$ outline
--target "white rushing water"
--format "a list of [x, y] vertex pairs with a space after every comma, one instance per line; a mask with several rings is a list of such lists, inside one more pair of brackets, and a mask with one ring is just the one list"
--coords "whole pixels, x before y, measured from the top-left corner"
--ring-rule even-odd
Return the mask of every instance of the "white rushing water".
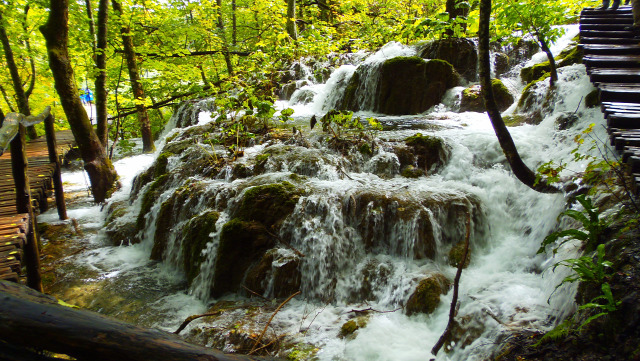
[[[302, 295], [289, 303], [277, 314], [272, 324], [281, 334], [287, 333], [296, 341], [311, 344], [319, 348], [316, 356], [321, 360], [425, 360], [432, 357], [430, 350], [446, 327], [452, 291], [443, 296], [434, 314], [408, 316], [401, 312], [372, 312], [366, 327], [359, 329], [352, 338], [338, 338], [339, 329], [352, 315], [352, 310], [371, 308], [378, 311], [392, 311], [403, 305], [421, 278], [438, 271], [452, 281], [455, 271], [445, 260], [447, 251], [464, 233], [464, 219], [451, 219], [446, 208], [434, 207], [394, 219], [382, 236], [364, 243], [365, 234], [358, 230], [354, 205], [363, 193], [383, 194], [399, 202], [414, 204], [428, 200], [436, 204], [457, 204], [481, 220], [473, 224], [471, 265], [462, 273], [458, 319], [465, 322], [468, 344], [455, 346], [451, 353], [440, 352], [436, 360], [481, 360], [488, 356], [508, 331], [529, 328], [548, 329], [574, 309], [575, 287], [561, 287], [552, 295], [553, 290], [565, 275], [561, 269], [551, 273], [549, 267], [559, 260], [576, 254], [575, 246], [568, 244], [554, 258], [535, 254], [543, 238], [556, 227], [557, 217], [566, 204], [563, 196], [536, 193], [518, 182], [505, 167], [505, 159], [485, 113], [454, 113], [444, 104], [428, 114], [406, 117], [377, 117], [387, 124], [435, 124], [440, 126], [427, 131], [403, 127], [384, 132], [385, 139], [401, 139], [419, 132], [441, 136], [451, 148], [451, 159], [437, 174], [413, 179], [380, 176], [369, 172], [382, 164], [397, 166], [393, 153], [382, 150], [369, 161], [341, 166], [341, 156], [321, 150], [322, 156], [314, 155], [313, 170], [302, 160], [291, 159], [272, 169], [258, 180], [200, 179], [213, 199], [227, 199], [235, 203], [243, 193], [234, 190], [284, 179], [293, 171], [309, 173], [305, 186], [310, 192], [303, 196], [280, 230], [280, 236], [293, 240], [292, 245], [307, 256], [300, 260]], [[209, 293], [219, 234], [214, 232], [205, 252], [207, 257], [189, 290], [184, 289], [184, 280], [175, 255], [160, 263], [148, 261], [156, 226], [146, 229], [143, 243], [136, 245], [104, 246], [101, 234], [89, 240], [93, 247], [77, 257], [78, 262], [90, 263], [103, 278], [130, 278], [125, 287], [144, 294], [155, 290], [146, 304], [150, 313], [158, 313], [164, 318], [143, 321], [148, 324], [172, 330], [188, 315], [203, 312], [210, 300]], [[591, 123], [596, 123], [595, 136], [605, 139], [602, 114], [596, 109], [585, 109], [582, 99], [592, 88], [582, 64], [560, 68], [554, 104], [541, 124], [512, 127], [510, 131], [526, 164], [535, 166], [551, 160], [568, 162], [572, 171], [582, 171], [586, 165], [572, 161], [573, 138]], [[354, 65], [345, 65], [333, 72], [327, 83], [307, 86], [316, 94], [312, 103], [293, 105], [297, 116], [322, 115], [335, 93], [356, 70]], [[145, 155], [124, 159], [115, 163], [123, 185], [110, 202], [128, 199], [132, 176], [149, 166], [155, 156]], [[417, 256], [421, 251], [415, 234], [424, 217], [430, 218], [437, 249], [433, 259]], [[98, 206], [88, 206], [72, 211], [71, 217], [100, 228], [105, 216]], [[391, 57], [413, 55], [412, 49], [393, 43], [366, 59], [364, 63], [380, 62]], [[555, 121], [558, 115], [576, 111], [580, 120], [568, 130], [558, 130]], [[359, 299], [365, 280], [364, 272], [371, 267], [375, 269], [366, 299]], [[68, 187], [85, 184], [81, 172], [64, 174]], [[263, 151], [265, 145], [245, 149], [245, 157], [250, 158]], [[370, 222], [384, 223], [384, 219], [374, 217], [378, 209], [367, 209]], [[564, 44], [578, 32], [571, 26], [560, 42]], [[228, 219], [228, 209], [221, 209], [218, 231]], [[136, 218], [140, 205], [139, 198], [129, 211], [129, 217]], [[161, 204], [157, 201], [147, 218], [156, 218]], [[170, 158], [169, 169], [178, 169], [177, 159]], [[211, 119], [207, 113], [197, 116], [201, 123]], [[160, 195], [161, 201], [169, 198], [172, 190]], [[47, 213], [41, 220], [52, 221], [52, 213]]]

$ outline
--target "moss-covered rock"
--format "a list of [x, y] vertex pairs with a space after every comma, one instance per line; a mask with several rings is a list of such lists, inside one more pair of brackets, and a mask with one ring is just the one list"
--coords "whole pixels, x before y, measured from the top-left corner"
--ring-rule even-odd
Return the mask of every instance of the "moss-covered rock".
[[[545, 81], [550, 77], [548, 73], [537, 79], [532, 81], [523, 89], [522, 94], [519, 100], [516, 108], [519, 113], [527, 113], [533, 110], [539, 105], [539, 98], [537, 93], [538, 87], [541, 82]], [[541, 105], [544, 106], [544, 104]], [[537, 107], [540, 108], [540, 106]]]
[[452, 65], [456, 71], [466, 79], [472, 81], [476, 80], [477, 72], [477, 65], [478, 57], [475, 43], [469, 39], [463, 38], [445, 38], [430, 42], [424, 46], [420, 53], [420, 58], [431, 59], [438, 59], [446, 61]]
[[497, 77], [509, 71], [509, 56], [504, 53], [500, 52], [496, 52], [495, 54], [494, 52], [494, 68], [495, 76]]
[[286, 361], [316, 361], [319, 359], [316, 355], [320, 349], [310, 344], [296, 344], [289, 352], [286, 357]]
[[[223, 226], [220, 236], [220, 243], [218, 249], [213, 282], [210, 294], [214, 297], [219, 297], [225, 293], [237, 290], [239, 286], [242, 282], [249, 267], [260, 260], [266, 251], [275, 245], [275, 240], [270, 233], [262, 223], [255, 221], [245, 221], [238, 218], [233, 218]], [[262, 212], [269, 210], [263, 208]]]
[[451, 64], [443, 60], [432, 60], [426, 61], [417, 57], [398, 57], [390, 59], [384, 62], [380, 69], [380, 78], [374, 103], [374, 111], [385, 114], [417, 114], [425, 111], [431, 107], [440, 103], [445, 91], [458, 84], [459, 76]]
[[[251, 267], [247, 273], [245, 280], [246, 287], [255, 292], [269, 297], [282, 298], [289, 296], [300, 289], [301, 275], [299, 268], [300, 262], [300, 258], [291, 251], [280, 249], [272, 249], [267, 252], [257, 264]], [[267, 287], [271, 282], [271, 290]], [[265, 295], [268, 290], [271, 293]]]
[[247, 221], [256, 221], [261, 223], [268, 227], [279, 226], [282, 220], [293, 211], [302, 193], [291, 183], [284, 181], [285, 182], [257, 186], [247, 189], [245, 192], [237, 210], [233, 212], [233, 217]]
[[559, 130], [564, 130], [568, 129], [574, 125], [579, 119], [579, 117], [577, 114], [570, 112], [561, 112], [557, 117], [555, 121], [556, 124]]
[[140, 211], [137, 218], [136, 223], [136, 227], [138, 231], [144, 229], [146, 221], [146, 215], [148, 214], [162, 192], [163, 187], [167, 183], [169, 179], [169, 175], [165, 174], [158, 178], [149, 186], [144, 194], [142, 199]]
[[[482, 112], [486, 111], [484, 104], [484, 99], [482, 93], [482, 89], [480, 85], [473, 85], [463, 90], [461, 99], [460, 108], [461, 112], [467, 111]], [[492, 79], [491, 83], [495, 101], [499, 111], [504, 111], [514, 102], [514, 98], [511, 94], [506, 86], [498, 79]]]
[[416, 135], [406, 138], [405, 143], [408, 147], [412, 149], [415, 156], [416, 167], [424, 170], [428, 174], [434, 173], [449, 160], [451, 153], [450, 149], [441, 138], [417, 133]]
[[601, 104], [600, 98], [600, 94], [598, 89], [594, 89], [586, 95], [584, 100], [585, 104], [586, 107], [591, 108], [595, 107]]
[[358, 316], [349, 320], [342, 325], [339, 332], [338, 337], [343, 338], [352, 337], [355, 332], [360, 329], [366, 327], [369, 321], [369, 316], [365, 315], [363, 316]]
[[182, 265], [186, 275], [189, 285], [199, 273], [201, 263], [204, 259], [202, 252], [206, 247], [207, 243], [212, 241], [211, 234], [216, 231], [216, 224], [219, 218], [219, 213], [214, 211], [209, 211], [193, 218], [182, 228], [187, 231], [181, 236], [182, 261]]
[[[583, 52], [577, 45], [563, 50], [559, 55], [555, 57], [556, 67], [557, 69], [563, 67], [574, 64], [578, 64], [582, 62]], [[540, 78], [551, 71], [551, 66], [549, 61], [545, 61], [545, 62], [533, 65], [533, 66], [522, 68], [520, 74], [522, 79], [525, 83], [529, 83]]]
[[279, 99], [282, 100], [290, 100], [292, 95], [295, 91], [297, 89], [297, 85], [295, 81], [293, 81], [282, 86], [282, 87], [279, 92]]
[[417, 168], [412, 165], [408, 165], [401, 170], [401, 174], [403, 177], [410, 178], [417, 178], [421, 176], [425, 175], [425, 173], [423, 169]]
[[443, 275], [439, 273], [434, 273], [420, 281], [412, 295], [409, 298], [405, 306], [405, 313], [408, 315], [412, 315], [418, 313], [430, 314], [436, 309], [440, 302], [440, 296], [448, 292], [450, 285], [449, 280]]

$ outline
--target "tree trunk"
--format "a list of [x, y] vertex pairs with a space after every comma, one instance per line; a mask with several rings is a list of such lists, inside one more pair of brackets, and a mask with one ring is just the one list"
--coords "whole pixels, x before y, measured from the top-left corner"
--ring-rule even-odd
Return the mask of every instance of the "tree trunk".
[[491, 0], [480, 0], [480, 7], [479, 32], [478, 30], [479, 44], [478, 48], [479, 56], [479, 68], [482, 91], [487, 112], [501, 147], [515, 176], [523, 183], [534, 190], [547, 193], [558, 192], [558, 189], [547, 184], [542, 180], [536, 183], [536, 174], [531, 170], [527, 166], [522, 160], [519, 154], [511, 136], [503, 120], [496, 104], [491, 84], [490, 71], [490, 61], [489, 52]]
[[557, 69], [554, 57], [546, 42], [543, 37], [536, 32], [536, 36], [541, 47], [541, 49], [546, 55], [549, 61], [550, 65], [550, 86], [554, 86], [555, 82], [557, 82], [558, 78]]
[[[140, 81], [136, 57], [130, 28], [123, 24], [121, 30], [121, 35], [123, 43], [124, 53], [126, 60], [132, 89], [136, 105], [138, 119], [140, 126], [143, 145], [143, 152], [148, 153], [155, 151], [155, 146], [153, 142], [153, 136], [151, 130], [150, 123], [146, 107], [144, 101], [145, 97], [143, 88]], [[119, 16], [123, 15], [122, 7], [117, 0], [112, 0], [112, 6], [114, 10]]]
[[228, 48], [228, 44], [226, 38], [225, 28], [223, 20], [222, 0], [216, 0], [218, 14], [218, 19], [217, 24], [219, 31], [223, 47], [223, 53], [229, 75], [232, 76], [234, 72], [233, 67], [231, 56]]
[[[468, 12], [468, 8], [457, 8], [456, 6], [461, 1], [457, 0], [446, 0], [445, 9], [449, 16], [450, 22], [460, 16], [466, 16]], [[449, 36], [453, 36], [455, 32], [451, 29], [447, 29], [446, 34]], [[466, 23], [461, 24], [464, 32], [466, 29]]]
[[107, 157], [104, 149], [93, 128], [85, 110], [81, 103], [76, 85], [76, 81], [69, 57], [68, 50], [68, 0], [50, 0], [51, 7], [48, 20], [40, 29], [45, 38], [49, 59], [49, 64], [54, 78], [55, 88], [59, 96], [63, 108], [84, 162], [84, 167], [88, 174], [91, 184], [94, 200], [102, 203], [117, 183], [117, 175], [113, 166]]
[[296, 0], [287, 0], [287, 19], [286, 26], [287, 32], [290, 38], [297, 41], [297, 34], [296, 21], [295, 23], [296, 17]]
[[228, 354], [211, 348], [189, 344], [183, 341], [176, 335], [156, 329], [146, 329], [109, 318], [93, 312], [59, 305], [55, 298], [41, 294], [19, 285], [0, 280], [0, 339], [12, 344], [69, 355], [79, 360], [104, 361], [145, 361], [149, 360], [180, 361], [194, 360], [207, 361], [233, 361], [274, 360], [267, 358]]
[[108, 95], [106, 85], [106, 61], [107, 39], [108, 0], [99, 0], [97, 31], [97, 52], [95, 60], [97, 71], [95, 83], [95, 99], [97, 122], [97, 135], [106, 150], [108, 143], [108, 123], [107, 100]]
[[[0, 41], [2, 44], [9, 73], [10, 73], [18, 105], [19, 112], [27, 116], [31, 114], [26, 93], [23, 87], [21, 78], [14, 57], [5, 27], [5, 21], [2, 13], [0, 10]], [[30, 139], [34, 139], [38, 137], [34, 127], [32, 125], [28, 131], [28, 135]], [[36, 77], [34, 73], [32, 77]], [[27, 7], [26, 11], [28, 11]]]
[[87, 16], [89, 21], [89, 33], [90, 31], [92, 50], [93, 56], [95, 59], [97, 47], [96, 46], [96, 34], [94, 21], [91, 0], [85, 0]]
[[237, 5], [236, 0], [232, 0], [231, 4], [232, 10], [232, 46], [236, 47], [237, 43]]

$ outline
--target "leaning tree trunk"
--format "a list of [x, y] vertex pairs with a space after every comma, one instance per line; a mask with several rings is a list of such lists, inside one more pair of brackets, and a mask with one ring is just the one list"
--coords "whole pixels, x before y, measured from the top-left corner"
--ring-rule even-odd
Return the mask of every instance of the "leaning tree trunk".
[[297, 40], [297, 32], [295, 19], [296, 19], [296, 0], [287, 0], [287, 16], [286, 29], [289, 36], [292, 40]]
[[546, 55], [550, 64], [550, 86], [554, 86], [555, 82], [558, 82], [558, 77], [556, 63], [553, 54], [549, 48], [547, 43], [541, 35], [536, 30], [536, 36], [541, 47], [541, 49]]
[[480, 10], [479, 29], [478, 33], [479, 41], [478, 51], [479, 55], [479, 68], [482, 91], [487, 112], [501, 147], [515, 176], [523, 183], [534, 190], [547, 193], [558, 192], [558, 189], [549, 185], [543, 180], [536, 182], [536, 175], [522, 160], [519, 154], [511, 136], [503, 120], [496, 104], [491, 84], [490, 69], [490, 61], [489, 52], [491, 0], [480, 0]]
[[216, 0], [217, 8], [217, 14], [218, 18], [217, 24], [219, 31], [223, 47], [222, 51], [227, 67], [228, 74], [231, 76], [234, 74], [233, 65], [226, 38], [225, 26], [224, 26], [222, 6], [222, 0]]
[[[0, 41], [2, 44], [9, 73], [10, 73], [14, 90], [16, 95], [16, 99], [19, 111], [26, 116], [31, 115], [27, 95], [23, 87], [23, 83], [18, 70], [18, 67], [15, 61], [13, 53], [5, 27], [5, 21], [2, 13], [0, 10]], [[37, 138], [37, 134], [34, 126], [27, 127], [27, 134], [31, 140]], [[31, 75], [35, 78], [35, 73]]]
[[108, 121], [107, 100], [106, 77], [106, 61], [107, 39], [108, 0], [100, 0], [98, 8], [97, 35], [97, 52], [95, 61], [97, 70], [95, 85], [95, 99], [97, 123], [97, 135], [105, 149], [107, 148], [108, 134]]
[[88, 174], [91, 184], [93, 196], [96, 202], [103, 202], [117, 183], [117, 174], [108, 158], [104, 149], [93, 128], [79, 97], [74, 74], [68, 52], [68, 10], [69, 0], [50, 0], [51, 7], [47, 23], [39, 28], [44, 36], [49, 58], [49, 64], [54, 78], [55, 88], [59, 96], [63, 108], [84, 162], [84, 167]]
[[[123, 24], [121, 30], [121, 34], [126, 61], [133, 93], [136, 105], [137, 114], [140, 127], [143, 144], [143, 152], [148, 153], [155, 151], [147, 109], [144, 103], [144, 91], [140, 80], [135, 52], [132, 38], [130, 28]], [[121, 4], [117, 0], [112, 0], [112, 6], [114, 10], [119, 16], [123, 15]]]

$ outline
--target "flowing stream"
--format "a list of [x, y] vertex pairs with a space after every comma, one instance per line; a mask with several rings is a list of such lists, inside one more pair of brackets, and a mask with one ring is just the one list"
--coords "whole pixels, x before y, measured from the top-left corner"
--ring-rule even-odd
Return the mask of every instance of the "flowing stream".
[[[61, 271], [64, 275], [55, 293], [66, 301], [147, 326], [157, 327], [172, 331], [189, 315], [203, 313], [216, 300], [209, 295], [222, 225], [229, 220], [229, 208], [240, 200], [244, 189], [287, 179], [293, 173], [303, 176], [305, 192], [282, 225], [279, 236], [306, 256], [300, 259], [300, 295], [287, 304], [275, 317], [271, 327], [294, 342], [312, 345], [317, 360], [426, 360], [432, 357], [430, 350], [446, 327], [452, 294], [448, 292], [431, 315], [408, 315], [397, 309], [404, 305], [421, 278], [438, 272], [453, 281], [456, 269], [447, 262], [447, 250], [464, 239], [466, 213], [471, 214], [471, 263], [461, 276], [459, 318], [463, 324], [463, 335], [450, 352], [440, 352], [436, 360], [481, 360], [490, 355], [510, 331], [525, 328], [549, 329], [575, 308], [575, 287], [554, 288], [566, 275], [561, 269], [551, 273], [550, 267], [560, 259], [576, 255], [576, 246], [569, 244], [554, 257], [536, 254], [543, 238], [557, 226], [557, 215], [566, 207], [563, 195], [538, 194], [518, 182], [509, 171], [486, 113], [455, 113], [461, 87], [452, 89], [442, 104], [423, 114], [412, 116], [383, 116], [360, 111], [360, 117], [376, 116], [386, 127], [377, 137], [388, 144], [419, 133], [440, 136], [450, 148], [450, 160], [434, 174], [413, 179], [399, 176], [397, 157], [383, 146], [371, 159], [352, 157], [347, 165], [338, 153], [322, 148], [286, 148], [258, 176], [233, 180], [229, 177], [196, 178], [209, 199], [223, 199], [229, 207], [220, 206], [217, 232], [210, 234], [200, 271], [189, 285], [180, 267], [180, 247], [171, 235], [163, 262], [150, 261], [155, 225], [145, 228], [141, 244], [108, 246], [102, 229], [107, 211], [84, 200], [69, 212], [90, 235], [80, 241], [86, 249], [70, 258]], [[581, 99], [593, 89], [582, 65], [573, 65], [559, 69], [559, 80], [553, 104], [541, 124], [509, 128], [524, 162], [533, 167], [552, 160], [569, 162], [569, 169], [580, 172], [586, 164], [572, 162], [573, 138], [591, 123], [596, 123], [594, 135], [606, 140], [602, 115], [597, 108], [587, 109]], [[281, 102], [280, 108], [293, 107], [297, 126], [333, 107], [336, 95], [356, 69], [356, 65], [344, 65], [333, 72], [326, 84], [310, 84], [297, 91], [311, 90], [314, 95], [310, 103]], [[128, 200], [133, 176], [148, 167], [159, 154], [128, 157], [114, 163], [124, 185], [110, 201]], [[379, 62], [392, 57], [414, 55], [413, 49], [390, 43], [359, 63], [370, 65], [371, 78]], [[354, 315], [353, 310], [370, 309], [383, 312], [370, 312], [367, 325], [349, 337], [338, 337], [342, 325]], [[86, 187], [86, 179], [80, 171], [63, 173], [67, 191]], [[435, 251], [419, 246], [425, 217], [430, 221]], [[578, 113], [579, 121], [568, 130], [558, 130], [556, 119], [559, 114]], [[147, 216], [147, 224], [158, 216], [161, 203], [173, 193], [164, 191]], [[572, 25], [553, 51], [557, 54], [579, 30]], [[265, 150], [266, 144], [246, 148], [244, 158], [250, 160]], [[136, 218], [141, 205], [138, 199], [124, 217]], [[522, 87], [517, 77], [505, 80], [518, 94]], [[40, 216], [40, 222], [55, 222], [55, 211]], [[279, 248], [278, 258], [292, 257], [291, 248]], [[181, 169], [177, 159], [169, 158], [169, 172]], [[211, 120], [211, 113], [198, 113], [200, 124]], [[264, 287], [267, 298], [273, 296], [272, 281]], [[270, 144], [270, 152], [275, 155], [279, 145]], [[314, 140], [317, 130], [308, 131], [309, 139]], [[225, 296], [224, 300], [237, 300], [241, 296]], [[373, 197], [387, 203], [366, 202]], [[368, 105], [365, 91], [361, 102]], [[206, 212], [206, 206], [192, 213]]]

